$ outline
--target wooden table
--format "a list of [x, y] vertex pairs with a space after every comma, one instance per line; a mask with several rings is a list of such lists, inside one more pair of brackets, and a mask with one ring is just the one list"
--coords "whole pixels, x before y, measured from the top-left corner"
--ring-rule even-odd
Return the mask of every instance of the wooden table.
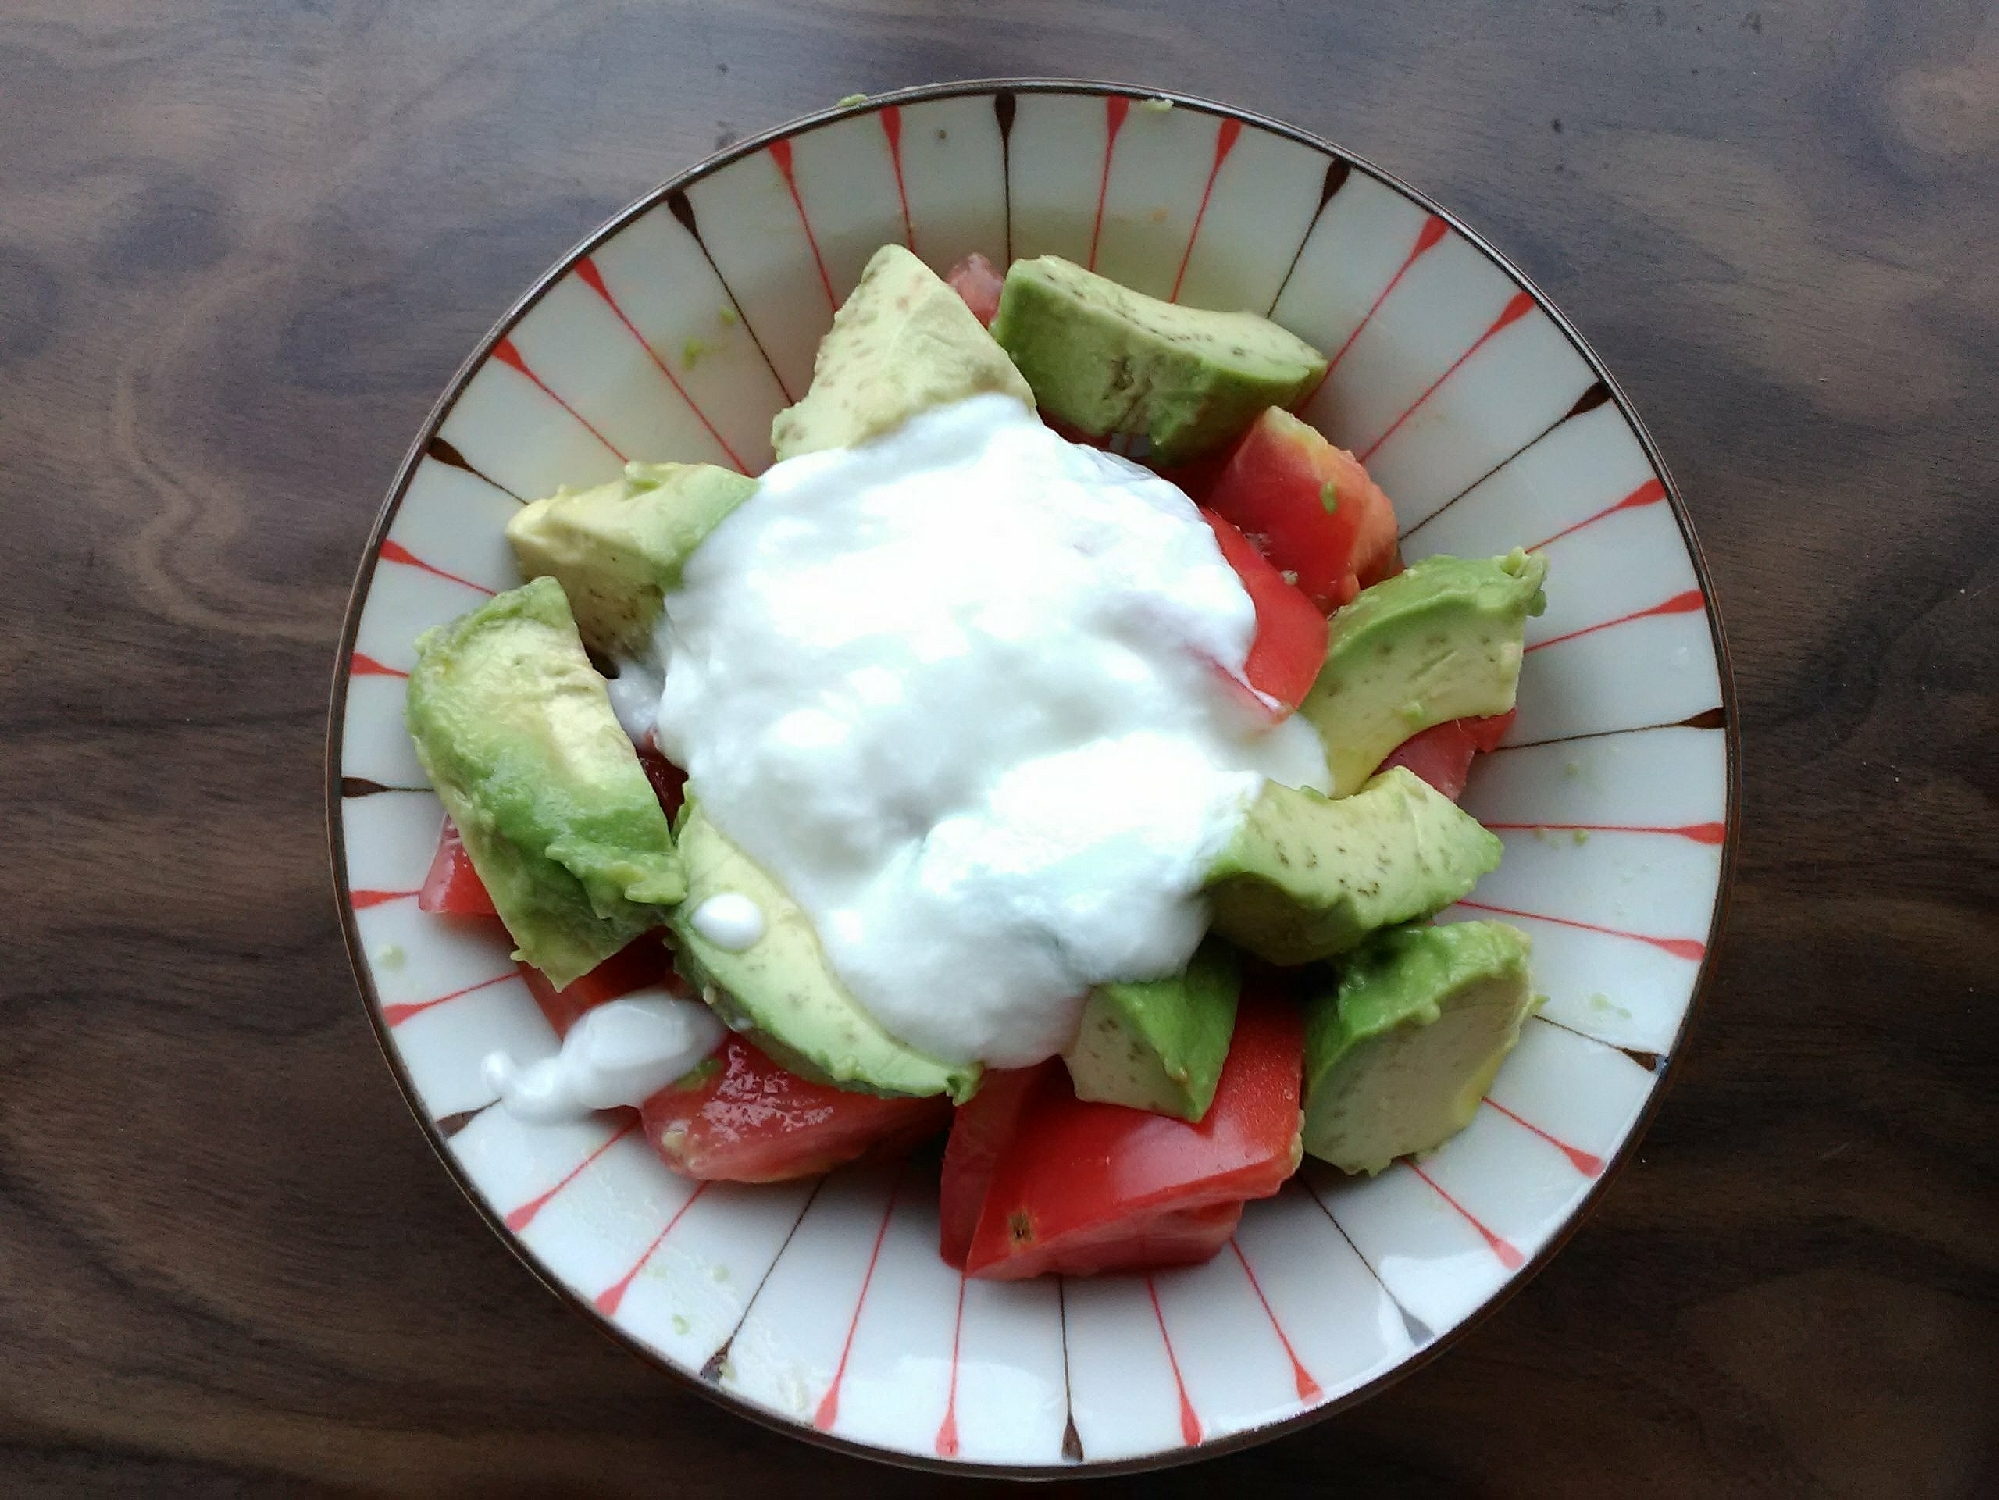
[[452, 1189], [398, 1098], [359, 1008], [334, 917], [322, 827], [321, 760], [332, 653], [355, 561], [403, 448], [453, 367], [521, 286], [615, 207], [714, 147], [850, 92], [956, 76], [1044, 73], [1123, 77], [1239, 101], [1331, 136], [1435, 193], [1536, 275], [1624, 379], [1683, 485], [1713, 566], [1734, 647], [1746, 763], [1743, 851], [1719, 976], [1644, 1152], [1553, 1266], [1445, 1357], [1363, 1407], [1265, 1449], [1096, 1493], [1641, 1495], [1994, 1493], [1994, 1159], [1999, 631], [1999, 22], [1989, 4], [1737, 0], [1737, 4], [1432, 0], [1364, 5], [750, 0], [390, 5], [14, 0], [0, 16], [0, 480], [7, 568], [0, 737], [0, 1492], [18, 1494], [914, 1495], [944, 1482], [831, 1456], [720, 1413], [602, 1340], [532, 1281]]

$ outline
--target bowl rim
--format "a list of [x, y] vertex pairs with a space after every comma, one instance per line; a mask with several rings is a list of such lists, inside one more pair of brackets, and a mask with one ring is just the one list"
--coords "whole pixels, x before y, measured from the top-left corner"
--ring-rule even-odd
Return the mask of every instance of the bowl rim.
[[[329, 702], [325, 776], [327, 832], [336, 906], [349, 962], [375, 1041], [432, 1150], [484, 1223], [537, 1280], [603, 1336], [685, 1388], [774, 1432], [854, 1457], [953, 1476], [1032, 1480], [1125, 1475], [1199, 1462], [1294, 1434], [1364, 1401], [1419, 1370], [1478, 1327], [1539, 1273], [1573, 1236], [1635, 1153], [1678, 1072], [1695, 1015], [1714, 981], [1735, 881], [1741, 814], [1741, 744], [1732, 662], [1709, 567], [1676, 484], [1654, 439], [1617, 379], [1559, 308], [1519, 266], [1456, 215], [1395, 175], [1323, 137], [1256, 111], [1180, 91], [1111, 80], [1042, 76], [965, 79], [884, 91], [811, 112], [722, 148], [645, 193], [590, 231], [515, 298], [457, 368], [418, 430], [378, 511], [345, 608]], [[1696, 575], [1715, 655], [1725, 749], [1724, 837], [1706, 946], [1680, 1026], [1655, 1063], [1650, 1091], [1623, 1140], [1574, 1209], [1524, 1265], [1465, 1317], [1388, 1370], [1318, 1407], [1201, 1442], [1126, 1458], [1016, 1465], [936, 1457], [896, 1450], [829, 1433], [763, 1408], [703, 1375], [689, 1374], [599, 1313], [543, 1264], [478, 1191], [447, 1146], [457, 1127], [431, 1119], [389, 1034], [355, 919], [345, 856], [341, 754], [352, 659], [358, 629], [386, 535], [441, 425], [500, 340], [586, 255], [688, 186], [778, 142], [894, 105], [1011, 92], [1157, 99], [1270, 132], [1358, 169], [1442, 220], [1528, 293], [1604, 386], [1657, 474]]]

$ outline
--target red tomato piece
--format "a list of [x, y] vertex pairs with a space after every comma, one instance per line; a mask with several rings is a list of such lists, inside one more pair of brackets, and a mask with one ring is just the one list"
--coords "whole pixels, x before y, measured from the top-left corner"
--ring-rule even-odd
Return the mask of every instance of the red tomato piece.
[[[1213, 1105], [1198, 1125], [1117, 1105], [1077, 1101], [1063, 1069], [1041, 1071], [1012, 1139], [999, 1155], [967, 1256], [967, 1274], [990, 1279], [1017, 1279], [1054, 1271], [1073, 1273], [1156, 1263], [1139, 1258], [1156, 1253], [1170, 1229], [1185, 1249], [1183, 1231], [1213, 1232], [1215, 1211], [1276, 1193], [1299, 1164], [1303, 1033], [1300, 1011], [1280, 995], [1245, 995]], [[1162, 1226], [1161, 1216], [1202, 1212], [1211, 1217]]]
[[644, 1132], [669, 1167], [687, 1176], [707, 1180], [768, 1182], [818, 1174], [864, 1155], [898, 1155], [945, 1128], [951, 1111], [945, 1098], [884, 1098], [813, 1083], [780, 1067], [743, 1038], [731, 1033], [714, 1056], [687, 1076], [645, 1101], [640, 1110]]
[[1249, 686], [1279, 704], [1272, 716], [1280, 720], [1295, 709], [1310, 689], [1324, 661], [1329, 633], [1328, 621], [1301, 590], [1291, 585], [1233, 525], [1211, 512], [1203, 511], [1225, 558], [1239, 576], [1255, 607], [1256, 631], [1244, 669]]
[[684, 800], [687, 775], [685, 771], [674, 765], [648, 743], [638, 749], [638, 758], [669, 821], [677, 814]]
[[455, 915], [492, 917], [498, 915], [489, 894], [475, 871], [455, 824], [448, 817], [443, 825], [433, 859], [418, 894], [418, 907], [425, 912]]
[[1481, 718], [1463, 718], [1436, 725], [1408, 739], [1385, 760], [1381, 769], [1402, 765], [1454, 802], [1462, 794], [1474, 755], [1495, 749], [1514, 719], [1516, 710], [1508, 710], [1505, 714]]
[[523, 962], [516, 966], [550, 1025], [561, 1037], [586, 1010], [635, 991], [667, 982], [671, 973], [667, 951], [657, 935], [641, 937], [563, 989], [556, 989], [539, 970]]
[[1350, 600], [1360, 587], [1384, 577], [1394, 554], [1396, 524], [1392, 505], [1358, 460], [1300, 419], [1274, 406], [1266, 410], [1234, 449], [1208, 489], [1205, 503], [1245, 534], [1279, 571], [1294, 576], [1298, 587], [1326, 614]]
[[981, 323], [989, 327], [997, 315], [1004, 279], [998, 269], [982, 254], [975, 252], [958, 261], [946, 274], [945, 279], [958, 293]]
[[[1240, 1200], [1184, 1210], [1163, 1210], [1105, 1224], [1067, 1236], [1043, 1273], [1082, 1276], [1118, 1272], [1141, 1272], [1202, 1263], [1212, 1258], [1237, 1230], [1245, 1204]], [[1013, 1280], [1014, 1273], [972, 1273], [988, 1280], [1003, 1274]]]
[[1060, 1059], [1051, 1059], [1033, 1068], [986, 1071], [975, 1096], [954, 1112], [943, 1162], [940, 1189], [940, 1254], [947, 1263], [962, 1271], [992, 1177], [1004, 1150], [1013, 1138], [1024, 1110], [1050, 1069], [1061, 1070]]

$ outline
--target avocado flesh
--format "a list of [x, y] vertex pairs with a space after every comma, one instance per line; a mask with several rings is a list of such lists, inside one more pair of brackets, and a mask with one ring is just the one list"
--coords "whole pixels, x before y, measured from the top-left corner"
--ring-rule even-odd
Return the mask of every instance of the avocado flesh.
[[562, 988], [661, 922], [687, 887], [668, 823], [630, 741], [613, 714], [603, 682], [589, 662], [560, 584], [547, 577], [500, 595], [451, 623], [422, 634], [408, 685], [405, 718], [419, 756], [522, 958]]
[[[928, 1096], [943, 1093], [961, 1103], [976, 1090], [980, 1069], [976, 1063], [956, 1065], [934, 1060], [894, 1038], [868, 1014], [829, 967], [810, 919], [775, 881], [734, 844], [690, 800], [681, 813], [677, 840], [688, 878], [687, 898], [669, 917], [680, 971], [732, 1029], [749, 1034], [759, 1049], [799, 1075], [839, 1087], [886, 1095]], [[763, 915], [764, 934], [745, 951], [735, 952], [713, 943], [697, 930], [694, 918], [704, 900], [729, 891], [749, 897]]]
[[1035, 398], [1027, 382], [954, 289], [907, 249], [890, 243], [875, 253], [817, 349], [812, 385], [803, 400], [775, 415], [771, 441], [779, 461], [822, 450], [857, 446], [892, 429], [922, 411], [992, 391], [1012, 395], [1032, 407]]
[[1377, 1174], [1397, 1158], [1434, 1149], [1468, 1124], [1537, 1002], [1529, 987], [1527, 936], [1501, 923], [1468, 922], [1441, 926], [1398, 928], [1376, 935], [1341, 963], [1338, 983], [1307, 1002], [1304, 1090], [1304, 1150], [1350, 1173]]
[[1315, 348], [1268, 320], [1248, 312], [1218, 312], [1179, 306], [1138, 293], [1054, 255], [1014, 262], [1007, 273], [992, 333], [1017, 365], [1044, 411], [1091, 436], [1146, 435], [1153, 458], [1164, 465], [1182, 462], [1240, 436], [1266, 407], [1290, 407], [1313, 389], [1326, 372], [1326, 360]]
[[1326, 748], [1334, 798], [1357, 791], [1396, 747], [1416, 733], [1453, 719], [1503, 714], [1514, 707], [1526, 617], [1542, 613], [1546, 558], [1518, 551], [1493, 559], [1427, 558], [1364, 591], [1332, 617], [1325, 661], [1299, 712], [1317, 729]]
[[756, 489], [756, 480], [710, 464], [628, 463], [621, 478], [584, 491], [561, 488], [553, 496], [531, 502], [508, 523], [507, 535], [524, 577], [554, 577], [562, 586], [587, 647], [609, 656], [642, 655], [663, 612], [663, 594], [678, 583], [682, 567], [701, 541]]
[[1075, 1042], [1063, 1055], [1078, 1099], [1117, 1104], [1198, 1123], [1211, 1105], [1232, 1036], [1240, 986], [1239, 965], [1226, 946], [1210, 942], [1199, 949], [1182, 974], [1155, 981], [1098, 985], [1086, 1001]]
[[1354, 947], [1372, 931], [1432, 914], [1460, 898], [1501, 861], [1502, 841], [1407, 769], [1394, 766], [1348, 798], [1334, 799], [1268, 782], [1206, 878], [1215, 932], [1273, 964], [1295, 965], [1331, 957]]

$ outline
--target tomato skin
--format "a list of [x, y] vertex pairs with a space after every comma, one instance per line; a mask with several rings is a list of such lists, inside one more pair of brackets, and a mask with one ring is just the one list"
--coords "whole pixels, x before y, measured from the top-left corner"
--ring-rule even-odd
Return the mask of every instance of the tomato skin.
[[673, 982], [668, 952], [656, 934], [639, 938], [565, 988], [557, 990], [539, 970], [523, 962], [517, 966], [533, 997], [559, 1038], [564, 1035], [581, 1015], [594, 1007], [637, 990]]
[[[1093, 1269], [1135, 1269], [1169, 1237], [1185, 1242], [1179, 1231], [1214, 1231], [1217, 1210], [1276, 1193], [1299, 1161], [1303, 1029], [1300, 1011], [1280, 994], [1245, 995], [1214, 1103], [1198, 1125], [1117, 1105], [1077, 1101], [1063, 1069], [1040, 1072], [1011, 1141], [1000, 1155], [967, 1255], [966, 1274], [987, 1279], [1019, 1279], [1058, 1270], [1082, 1275]], [[1202, 1212], [1211, 1217], [1166, 1224], [1161, 1217]]]
[[700, 1180], [771, 1182], [818, 1174], [865, 1155], [897, 1155], [942, 1130], [951, 1110], [946, 1098], [881, 1098], [810, 1082], [782, 1068], [740, 1036], [731, 1033], [708, 1063], [643, 1102], [640, 1112], [644, 1133], [670, 1169]]
[[[1197, 1208], [1142, 1214], [1067, 1236], [1059, 1246], [1050, 1251], [1038, 1274], [1085, 1276], [1108, 1273], [1149, 1271], [1202, 1263], [1212, 1258], [1236, 1232], [1245, 1205], [1240, 1199]], [[1020, 1279], [1023, 1273], [984, 1273], [979, 1279]]]
[[976, 1095], [955, 1111], [944, 1156], [940, 1188], [940, 1255], [954, 1269], [963, 1270], [984, 1201], [1001, 1157], [1015, 1135], [1023, 1113], [1049, 1073], [1062, 1068], [1061, 1060], [1052, 1058], [1025, 1069], [986, 1070]]
[[1233, 525], [1210, 511], [1202, 511], [1223, 553], [1248, 592], [1256, 613], [1256, 632], [1243, 670], [1249, 686], [1277, 702], [1278, 710], [1264, 709], [1279, 721], [1303, 702], [1324, 662], [1329, 632], [1328, 620], [1301, 590], [1291, 585]]
[[497, 912], [485, 887], [474, 869], [461, 837], [452, 820], [446, 817], [441, 829], [437, 849], [417, 897], [418, 908], [426, 912], [452, 915], [497, 917]]
[[1462, 718], [1437, 725], [1404, 741], [1383, 763], [1381, 770], [1400, 764], [1454, 802], [1462, 795], [1475, 754], [1494, 750], [1515, 718], [1516, 709], [1503, 714], [1482, 718]]
[[[1311, 426], [1279, 408], [1268, 408], [1241, 440], [1206, 490], [1205, 503], [1248, 536], [1279, 572], [1295, 575], [1298, 586], [1325, 614], [1351, 600], [1360, 588], [1387, 576], [1395, 567], [1396, 522], [1392, 504], [1353, 454], [1337, 447]], [[1329, 490], [1335, 502], [1330, 512], [1325, 503]]]
[[685, 800], [686, 772], [669, 761], [648, 743], [637, 750], [639, 761], [669, 822], [674, 818]]
[[981, 253], [973, 252], [956, 263], [943, 278], [953, 287], [982, 324], [989, 327], [997, 315], [1004, 279], [1000, 271]]

